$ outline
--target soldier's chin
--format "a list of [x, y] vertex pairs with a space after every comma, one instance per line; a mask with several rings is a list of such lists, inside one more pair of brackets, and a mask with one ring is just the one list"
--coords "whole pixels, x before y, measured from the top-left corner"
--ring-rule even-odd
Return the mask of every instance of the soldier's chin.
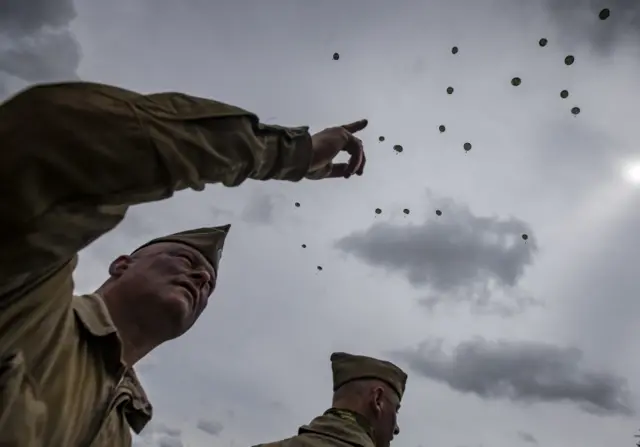
[[176, 293], [166, 298], [163, 302], [164, 311], [167, 317], [167, 323], [174, 328], [174, 332], [181, 334], [191, 318], [192, 310], [192, 305], [190, 299], [182, 294]]

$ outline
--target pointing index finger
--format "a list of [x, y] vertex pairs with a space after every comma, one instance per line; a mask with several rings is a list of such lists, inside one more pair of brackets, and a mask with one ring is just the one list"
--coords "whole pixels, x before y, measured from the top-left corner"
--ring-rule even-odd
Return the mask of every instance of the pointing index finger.
[[366, 128], [368, 124], [368, 120], [367, 119], [363, 119], [341, 126], [341, 127], [349, 132], [353, 134]]

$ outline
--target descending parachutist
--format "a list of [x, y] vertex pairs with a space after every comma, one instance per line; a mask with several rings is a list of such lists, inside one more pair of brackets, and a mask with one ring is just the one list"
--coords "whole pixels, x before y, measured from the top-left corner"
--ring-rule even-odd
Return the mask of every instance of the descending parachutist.
[[565, 57], [564, 62], [567, 66], [569, 66], [573, 64], [575, 60], [574, 56], [570, 55], [569, 55]]
[[438, 209], [437, 208], [436, 212], [435, 212], [437, 216], [441, 216], [442, 215], [442, 211]]
[[525, 242], [525, 244], [528, 239], [528, 235], [526, 234], [522, 234], [521, 238], [522, 236], [522, 238]]
[[339, 60], [340, 55], [338, 54], [340, 53], [335, 52], [333, 55], [333, 60]]
[[565, 99], [569, 96], [569, 92], [566, 90], [562, 90], [560, 93], [560, 97], [563, 99]]
[[440, 125], [439, 128], [440, 133], [442, 133], [446, 131], [446, 127], [444, 125]]
[[379, 136], [378, 140], [379, 142], [383, 142], [385, 141], [385, 137], [383, 136]]
[[407, 208], [406, 207], [403, 211], [403, 212], [405, 215], [405, 216], [410, 214], [410, 210]]
[[453, 46], [451, 50], [452, 54], [454, 54], [454, 55], [458, 53], [458, 48], [457, 46]]
[[400, 145], [394, 145], [393, 148], [394, 152], [395, 150], [396, 154], [398, 154], [403, 152], [403, 147]]
[[607, 8], [605, 8], [601, 10], [598, 15], [600, 20], [606, 20], [610, 15], [610, 10]]
[[306, 244], [302, 244], [301, 246], [302, 248], [306, 248], [308, 246]]
[[379, 215], [383, 212], [382, 211], [380, 208], [376, 208], [375, 210], [375, 214], [378, 215]]
[[463, 147], [465, 151], [465, 153], [469, 152], [470, 151], [472, 147], [471, 143], [467, 142], [465, 143], [464, 143]]
[[513, 77], [515, 78], [512, 78], [511, 83], [513, 86], [519, 86], [521, 83], [521, 78], [517, 77]]
[[540, 48], [541, 47], [545, 47], [547, 45], [548, 41], [546, 38], [541, 38], [538, 43], [539, 43]]
[[451, 87], [448, 87], [446, 91], [448, 92], [446, 93], [450, 95], [454, 92], [454, 88], [450, 86]]
[[571, 113], [575, 116], [577, 116], [581, 111], [582, 110], [578, 107], [574, 107], [571, 109]]
[[295, 202], [294, 205], [296, 207], [300, 207], [300, 203], [299, 202]]

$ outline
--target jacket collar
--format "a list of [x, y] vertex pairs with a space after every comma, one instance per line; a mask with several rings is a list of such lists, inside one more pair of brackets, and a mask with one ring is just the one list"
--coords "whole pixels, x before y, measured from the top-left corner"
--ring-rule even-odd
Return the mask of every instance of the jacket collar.
[[131, 393], [132, 398], [125, 411], [128, 423], [135, 432], [139, 433], [152, 418], [153, 408], [133, 368], [127, 368], [122, 359], [122, 343], [112, 319], [104, 302], [98, 294], [85, 295], [73, 297], [73, 310], [81, 326], [94, 337], [103, 338], [105, 342], [102, 346], [105, 363], [110, 371], [127, 391]]
[[355, 447], [374, 447], [374, 443], [369, 432], [354, 419], [343, 418], [328, 412], [321, 416], [315, 418], [307, 425], [300, 427], [299, 431], [299, 435], [311, 433], [336, 439]]

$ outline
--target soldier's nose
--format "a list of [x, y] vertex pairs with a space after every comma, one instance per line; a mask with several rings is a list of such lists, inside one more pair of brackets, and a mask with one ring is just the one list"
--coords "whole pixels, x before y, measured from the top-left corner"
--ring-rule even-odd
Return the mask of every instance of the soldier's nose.
[[201, 286], [207, 283], [211, 280], [211, 274], [207, 271], [204, 269], [199, 269], [194, 271], [193, 271], [190, 276], [197, 282], [198, 286]]

